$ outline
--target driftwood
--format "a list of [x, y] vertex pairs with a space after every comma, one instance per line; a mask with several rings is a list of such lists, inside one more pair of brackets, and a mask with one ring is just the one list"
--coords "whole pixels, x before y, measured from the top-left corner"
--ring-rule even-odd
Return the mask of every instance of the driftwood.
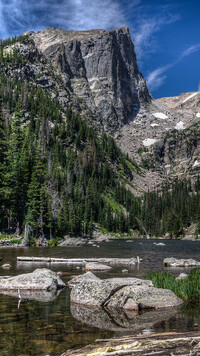
[[118, 338], [98, 340], [97, 339], [95, 343], [78, 350], [69, 350], [61, 356], [93, 356], [91, 355], [100, 356], [110, 356], [147, 355], [186, 355], [184, 356], [191, 355], [195, 356], [200, 355], [200, 332], [192, 332], [180, 333], [170, 332], [168, 333], [154, 334], [146, 336], [146, 335], [129, 336]]

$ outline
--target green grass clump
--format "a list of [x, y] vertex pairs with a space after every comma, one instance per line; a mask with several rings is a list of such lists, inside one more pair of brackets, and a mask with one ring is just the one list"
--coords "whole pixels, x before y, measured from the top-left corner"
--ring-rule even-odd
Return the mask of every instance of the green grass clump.
[[153, 272], [146, 275], [145, 275], [144, 279], [146, 279], [151, 280], [154, 286], [154, 287], [159, 288], [168, 289], [175, 293], [176, 295], [186, 301], [191, 301], [195, 300], [195, 301], [199, 300], [200, 302], [200, 268], [196, 268], [192, 270], [192, 271], [188, 276], [188, 277], [182, 280], [176, 280], [176, 279], [172, 274], [168, 273]]

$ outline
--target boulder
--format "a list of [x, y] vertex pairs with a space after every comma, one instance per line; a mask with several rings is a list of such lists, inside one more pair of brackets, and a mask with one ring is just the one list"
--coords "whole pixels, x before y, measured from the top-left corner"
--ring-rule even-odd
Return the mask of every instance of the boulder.
[[164, 289], [151, 287], [141, 286], [127, 286], [114, 293], [114, 295], [110, 297], [108, 301], [105, 305], [107, 309], [116, 309], [135, 310], [152, 309], [156, 309], [172, 307], [176, 307], [182, 304], [184, 302], [175, 295], [172, 291]]
[[84, 282], [93, 281], [101, 280], [93, 274], [94, 273], [88, 271], [88, 272], [82, 275], [80, 275], [76, 276], [69, 281], [68, 284], [69, 287], [72, 287]]
[[65, 284], [56, 273], [50, 270], [45, 268], [40, 268], [42, 269], [37, 269], [31, 273], [23, 274], [17, 276], [13, 276], [5, 279], [0, 279], [0, 290], [35, 290], [55, 290], [64, 288], [66, 286]]
[[152, 282], [147, 280], [143, 280], [136, 278], [112, 278], [110, 279], [85, 281], [75, 285], [72, 289], [70, 298], [72, 303], [83, 305], [87, 307], [100, 307], [102, 306], [109, 310], [116, 309], [131, 310], [152, 309], [171, 307], [177, 307], [183, 303], [180, 298], [176, 297], [174, 293], [168, 290], [154, 288]]
[[196, 261], [192, 259], [181, 259], [171, 258], [167, 258], [163, 260], [163, 262], [165, 267], [196, 267], [200, 266], [200, 262]]
[[113, 268], [111, 267], [106, 265], [93, 262], [89, 262], [91, 263], [86, 263], [85, 267], [84, 265], [85, 270], [90, 271], [107, 271]]

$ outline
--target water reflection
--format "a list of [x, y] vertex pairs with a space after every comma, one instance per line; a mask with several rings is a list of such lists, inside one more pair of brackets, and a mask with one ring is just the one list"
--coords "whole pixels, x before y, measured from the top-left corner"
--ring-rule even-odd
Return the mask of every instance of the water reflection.
[[155, 323], [163, 322], [164, 320], [168, 320], [172, 317], [177, 313], [178, 313], [178, 309], [146, 311], [142, 313], [139, 313], [135, 311], [112, 310], [112, 312], [107, 310], [103, 308], [86, 308], [86, 307], [74, 304], [71, 304], [70, 309], [73, 317], [85, 324], [90, 326], [108, 330], [121, 332], [126, 330], [129, 331], [135, 331], [139, 332], [140, 330], [152, 328]]
[[58, 296], [61, 292], [61, 290], [56, 291], [52, 290], [54, 291], [32, 290], [20, 290], [20, 299], [19, 296], [19, 292], [16, 290], [8, 290], [6, 291], [1, 291], [0, 293], [5, 295], [15, 297], [22, 301], [29, 300], [34, 300], [42, 302], [47, 302], [54, 301]]

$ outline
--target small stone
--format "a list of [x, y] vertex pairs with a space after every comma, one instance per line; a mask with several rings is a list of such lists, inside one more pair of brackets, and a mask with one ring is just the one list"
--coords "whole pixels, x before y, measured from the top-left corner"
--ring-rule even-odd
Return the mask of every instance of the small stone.
[[10, 269], [11, 268], [11, 264], [7, 263], [8, 264], [3, 264], [1, 267], [1, 268], [6, 269]]
[[181, 280], [187, 278], [188, 275], [184, 273], [180, 273], [178, 277], [177, 276], [176, 280]]
[[128, 270], [127, 269], [123, 269], [122, 272], [123, 273], [128, 273]]

